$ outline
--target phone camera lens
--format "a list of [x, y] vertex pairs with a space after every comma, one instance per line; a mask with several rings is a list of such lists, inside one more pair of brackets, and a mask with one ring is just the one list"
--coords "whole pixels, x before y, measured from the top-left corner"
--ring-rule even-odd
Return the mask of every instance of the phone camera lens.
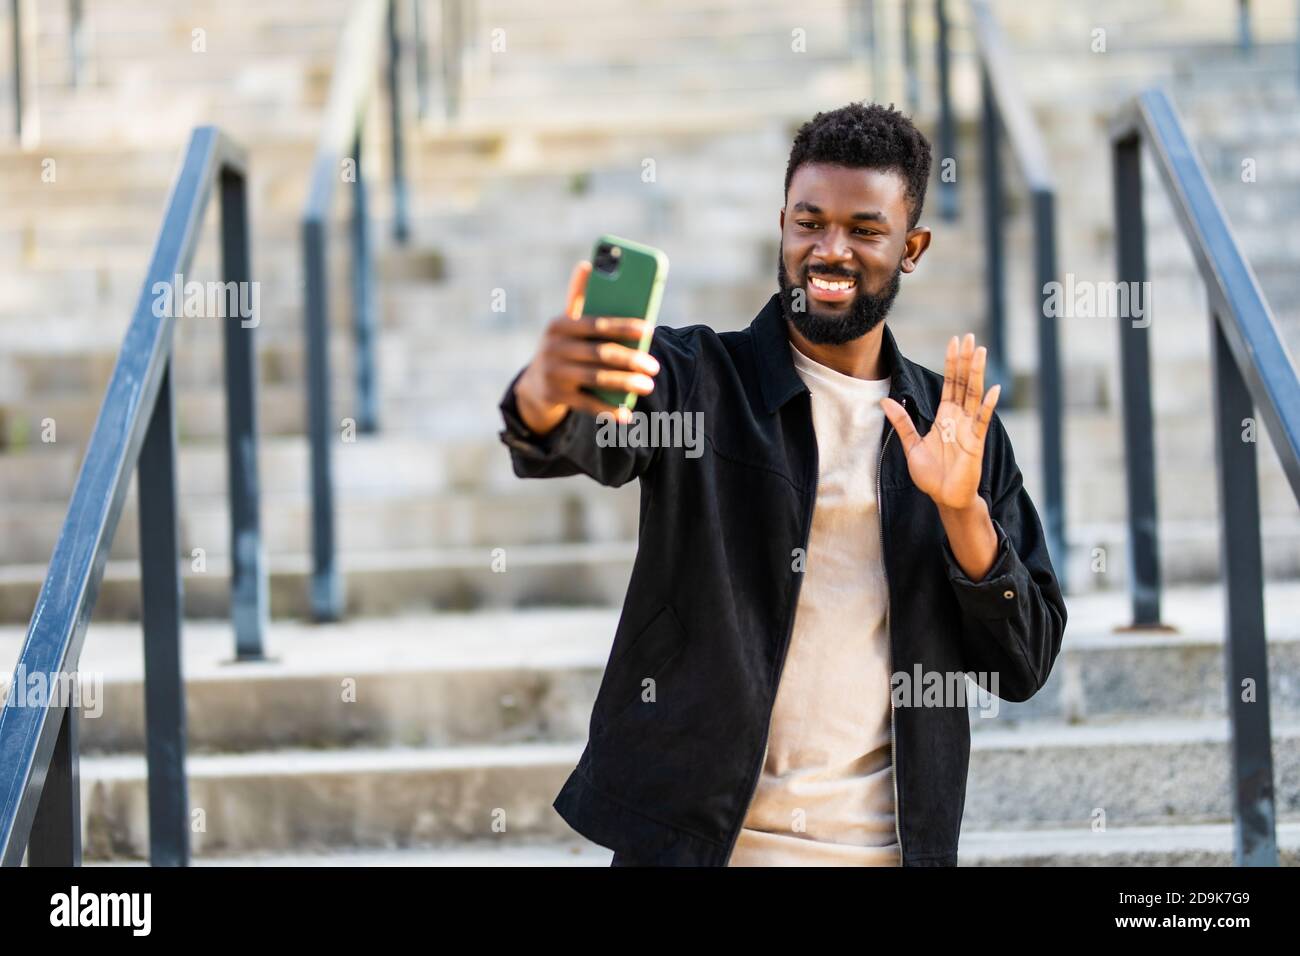
[[621, 251], [618, 247], [612, 246], [607, 243], [602, 243], [597, 250], [594, 265], [596, 269], [604, 273], [611, 273], [616, 271]]

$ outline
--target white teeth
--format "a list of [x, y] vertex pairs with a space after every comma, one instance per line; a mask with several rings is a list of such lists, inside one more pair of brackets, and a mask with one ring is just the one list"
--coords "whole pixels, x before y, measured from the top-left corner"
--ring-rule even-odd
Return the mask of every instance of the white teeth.
[[844, 291], [853, 288], [854, 282], [850, 280], [848, 281], [830, 281], [819, 278], [815, 276], [810, 276], [811, 283], [818, 288], [830, 291]]

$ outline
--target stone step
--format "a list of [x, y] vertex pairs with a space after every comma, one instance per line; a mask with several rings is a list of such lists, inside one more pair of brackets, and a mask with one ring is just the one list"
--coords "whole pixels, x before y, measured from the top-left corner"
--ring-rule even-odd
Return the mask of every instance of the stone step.
[[[418, 550], [339, 553], [339, 564], [347, 584], [347, 615], [386, 615], [418, 611], [551, 605], [614, 606], [623, 599], [635, 552], [633, 541], [508, 546], [504, 550], [506, 572], [493, 571], [493, 548], [427, 548]], [[309, 555], [282, 555], [268, 561], [271, 616], [309, 618]], [[182, 562], [185, 614], [194, 617], [226, 617], [229, 610], [228, 562], [219, 556], [207, 560], [205, 573], [194, 573], [189, 555]], [[101, 619], [140, 619], [140, 588], [138, 563], [132, 561], [108, 561], [95, 608]], [[0, 566], [0, 622], [17, 623], [29, 622], [45, 573], [45, 564]]]
[[[572, 838], [515, 843], [487, 840], [450, 845], [384, 850], [362, 850], [348, 849], [332, 852], [244, 856], [197, 856], [192, 861], [192, 865], [204, 866], [383, 867], [445, 866], [452, 867], [563, 867], [574, 866], [609, 867], [613, 851], [572, 834]], [[85, 860], [86, 866], [125, 866], [148, 865], [144, 859]]]
[[[1226, 718], [1190, 719], [1154, 718], [1070, 726], [1039, 723], [1010, 730], [988, 730], [972, 735], [971, 766], [963, 822], [980, 828], [1034, 826], [1088, 825], [1101, 810], [1108, 826], [1146, 825], [1177, 822], [1202, 823], [1228, 819], [1232, 813], [1228, 747], [1229, 733]], [[1272, 725], [1273, 755], [1279, 818], [1296, 817], [1300, 801], [1291, 797], [1300, 759], [1300, 724], [1276, 722]]]
[[[921, 285], [914, 288], [912, 291], [913, 296], [923, 294], [929, 286]], [[941, 299], [947, 295], [947, 293], [940, 292], [937, 297]], [[904, 307], [901, 304], [900, 309]]]
[[[376, 340], [384, 398], [399, 418], [434, 411], [449, 403], [483, 400], [493, 406], [501, 388], [531, 357], [542, 335], [542, 325], [557, 312], [553, 281], [546, 290], [506, 289], [509, 311], [494, 313], [486, 303], [489, 286], [398, 290], [384, 295], [383, 319]], [[19, 340], [0, 363], [5, 372], [0, 398], [7, 419], [35, 429], [45, 417], [71, 421], [78, 437], [88, 434], [117, 354], [121, 337], [101, 328], [94, 333], [100, 344], [80, 346], [78, 340], [91, 323], [78, 321], [50, 327], [47, 340], [29, 324], [14, 318]], [[1170, 283], [1158, 283], [1153, 295], [1157, 301], [1153, 400], [1159, 421], [1178, 421], [1192, 408], [1209, 406], [1212, 396], [1208, 362], [1209, 326], [1193, 282], [1172, 298]], [[956, 294], [924, 277], [902, 295], [890, 320], [905, 354], [927, 367], [940, 367], [948, 336], [970, 330], [982, 339], [985, 325], [979, 305], [967, 295], [965, 306], [946, 308]], [[1071, 314], [1060, 317], [1064, 352], [1071, 356], [1064, 383], [1067, 411], [1112, 407], [1118, 392], [1116, 318], [1104, 318], [1108, 332], [1098, 336], [1095, 317]], [[674, 287], [665, 297], [664, 325], [675, 326], [704, 322], [721, 331], [745, 328], [772, 288], [771, 281], [756, 277], [739, 286]], [[268, 314], [264, 308], [257, 335], [264, 402], [302, 404], [291, 393], [305, 390], [301, 313]], [[224, 371], [217, 319], [211, 326], [181, 326], [175, 347], [178, 390], [203, 415], [220, 402]], [[332, 312], [334, 329], [330, 343], [333, 389], [346, 413], [353, 384], [354, 349], [346, 302]], [[1038, 356], [1029, 317], [1017, 314], [1008, 325], [1010, 366], [1027, 395], [1017, 401], [1032, 402]], [[1285, 342], [1300, 337], [1300, 311], [1278, 323]], [[268, 408], [277, 432], [293, 427], [290, 408]]]
[[[507, 491], [473, 491], [349, 498], [337, 511], [336, 530], [340, 551], [372, 552], [440, 547], [490, 549], [508, 546], [634, 540], [637, 534], [638, 496], [634, 485], [603, 495], [573, 484], [532, 483]], [[64, 521], [67, 502], [36, 507], [6, 508], [0, 512], [0, 564], [33, 564], [48, 558]], [[311, 550], [312, 506], [305, 486], [292, 495], [263, 497], [261, 512], [264, 550], [272, 559], [297, 557]], [[179, 523], [180, 555], [192, 555], [200, 549], [205, 559], [229, 556], [229, 515], [225, 498], [182, 498]], [[126, 560], [139, 558], [137, 493], [130, 490], [110, 552], [110, 559]]]
[[[519, 532], [470, 535], [483, 543], [457, 547], [447, 544], [465, 533], [454, 514], [441, 526], [436, 507], [424, 506], [424, 518], [437, 537], [420, 548], [340, 549], [339, 562], [347, 582], [349, 615], [377, 615], [415, 611], [547, 605], [616, 606], [622, 600], [636, 548], [635, 540], [607, 538], [630, 521], [630, 504], [614, 506], [611, 499], [602, 506], [564, 506], [562, 517], [537, 518], [530, 533], [552, 539], [537, 543], [519, 542]], [[1087, 523], [1075, 520], [1068, 528], [1068, 551], [1062, 566], [1072, 589], [1079, 593], [1127, 588], [1126, 526], [1120, 522]], [[1221, 581], [1221, 523], [1214, 517], [1198, 520], [1160, 521], [1161, 578], [1168, 585]], [[229, 609], [228, 561], [223, 553], [228, 533], [218, 515], [209, 515], [204, 544], [185, 543], [204, 548], [201, 565], [192, 549], [180, 555], [186, 614], [197, 617], [224, 617]], [[282, 553], [273, 546], [268, 560], [270, 609], [274, 617], [305, 617], [310, 613], [307, 601], [310, 560], [305, 552]], [[1262, 527], [1262, 558], [1266, 581], [1300, 578], [1300, 521], [1280, 515], [1269, 517]], [[42, 562], [0, 565], [0, 622], [23, 623], [29, 619], [46, 572]], [[140, 603], [139, 567], [134, 560], [109, 560], [96, 606], [101, 619], [138, 619]], [[360, 505], [355, 516], [344, 517], [339, 527], [357, 535], [374, 535], [373, 529], [351, 532], [369, 513]], [[482, 512], [482, 529], [497, 528], [502, 516]], [[393, 520], [414, 520], [420, 509], [398, 513]], [[504, 557], [507, 573], [493, 571], [494, 558]], [[307, 533], [305, 509], [296, 535]], [[551, 520], [567, 522], [557, 536]], [[52, 552], [54, 540], [46, 540], [45, 556]], [[125, 541], [117, 547], [128, 553], [133, 546]], [[29, 544], [39, 554], [40, 539]]]
[[[268, 661], [232, 664], [232, 636], [227, 624], [213, 621], [188, 621], [184, 633], [188, 744], [190, 753], [235, 753], [261, 750], [366, 747], [443, 747], [534, 742], [569, 743], [586, 738], [589, 717], [617, 621], [617, 610], [574, 609], [368, 618], [327, 625], [275, 621], [267, 636]], [[83, 753], [143, 752], [142, 645], [138, 626], [96, 622], [78, 668], [86, 679], [102, 679], [101, 715], [83, 722]], [[7, 685], [25, 633], [18, 627], [0, 628], [0, 653]], [[355, 699], [344, 699], [346, 686], [356, 686]]]
[[[1082, 828], [1051, 830], [996, 831], [963, 831], [959, 843], [958, 866], [1233, 866], [1233, 825], [1219, 824], [1114, 827], [1100, 832]], [[609, 867], [613, 852], [574, 834], [572, 839], [514, 845], [488, 840], [441, 846], [370, 851], [352, 849], [311, 854], [197, 857], [193, 864], [202, 866], [435, 867]], [[1300, 866], [1300, 822], [1280, 823], [1276, 829], [1281, 866]], [[88, 860], [86, 865], [103, 866], [145, 865], [145, 860]]]
[[[583, 541], [626, 541], [634, 539], [638, 528], [638, 496], [635, 484], [607, 490], [581, 478], [563, 482], [515, 482], [513, 486], [457, 489], [431, 487], [427, 481], [404, 487], [397, 483], [378, 493], [336, 487], [337, 525], [341, 549], [368, 552], [443, 547], [490, 548]], [[1084, 565], [1078, 571], [1085, 577], [1093, 575], [1093, 547], [1108, 554], [1104, 578], [1121, 562], [1126, 531], [1121, 461], [1098, 456], [1087, 475], [1071, 475], [1066, 485], [1068, 533]], [[1179, 541], [1199, 550], [1200, 538], [1213, 541], [1218, 490], [1214, 474], [1202, 472], [1194, 482], [1175, 463], [1162, 470], [1157, 488], [1161, 515], [1170, 536], [1164, 548], [1179, 553]], [[68, 502], [45, 487], [40, 501], [16, 499], [0, 504], [0, 564], [34, 564], [48, 558], [65, 517]], [[261, 510], [265, 550], [275, 559], [292, 559], [310, 549], [311, 508], [306, 478], [299, 485], [263, 494]], [[229, 527], [226, 494], [196, 494], [186, 489], [187, 467], [181, 464], [180, 554], [185, 557], [200, 548], [207, 558], [227, 556]], [[1267, 549], [1282, 549], [1300, 544], [1300, 522], [1294, 497], [1278, 465], [1265, 461], [1261, 508]], [[132, 559], [138, 557], [136, 492], [130, 488], [109, 558]], [[1036, 459], [1027, 455], [1019, 458], [1031, 495], [1042, 510], [1041, 480]], [[206, 455], [218, 472], [209, 478], [224, 479], [225, 461], [218, 455]]]
[[[360, 437], [356, 443], [339, 442], [332, 457], [337, 493], [346, 499], [371, 499], [388, 495], [427, 495], [470, 490], [522, 490], [496, 437], [480, 436], [469, 442], [440, 444], [408, 436], [382, 434]], [[83, 450], [62, 442], [0, 455], [0, 502], [65, 503], [71, 494]], [[296, 494], [309, 486], [309, 449], [302, 436], [262, 436], [259, 442], [260, 483], [263, 494], [273, 497]], [[223, 497], [226, 493], [226, 450], [223, 442], [184, 442], [179, 449], [180, 494], [184, 497]], [[556, 484], [574, 484], [563, 479]]]
[[[41, 443], [47, 420], [54, 422], [56, 440], [80, 447], [87, 443], [99, 414], [102, 396], [58, 396], [20, 399], [0, 403], [0, 431], [4, 448], [24, 447]], [[179, 441], [220, 439], [225, 433], [225, 389], [207, 388], [196, 390], [184, 390], [177, 393], [177, 426]], [[300, 384], [259, 387], [258, 396], [258, 426], [260, 435], [291, 435], [304, 433], [306, 395]], [[336, 393], [340, 420], [349, 414], [350, 398]]]
[[[233, 638], [227, 622], [187, 621], [184, 628], [188, 745], [192, 753], [231, 753], [279, 749], [411, 746], [443, 747], [585, 740], [591, 711], [619, 618], [616, 609], [534, 609], [356, 619], [329, 625], [275, 620], [266, 637], [267, 662], [232, 664]], [[1127, 596], [1116, 592], [1070, 597], [1066, 639], [1048, 683], [1030, 701], [971, 700], [971, 728], [977, 734], [1055, 725], [1100, 726], [1155, 716], [1203, 720], [1225, 718], [1223, 589], [1181, 587], [1166, 593], [1164, 617], [1175, 633], [1118, 632], [1131, 618]], [[78, 670], [88, 680], [99, 680], [96, 717], [81, 724], [83, 753], [143, 752], [143, 649], [139, 625], [92, 621]], [[1265, 596], [1270, 665], [1270, 716], [1278, 724], [1300, 721], [1300, 690], [1290, 678], [1300, 658], [1300, 583], [1269, 583]], [[0, 654], [7, 686], [25, 636], [25, 627], [0, 626]]]
[[[558, 253], [544, 274], [464, 277], [442, 282], [394, 281], [379, 290], [377, 346], [401, 368], [432, 361], [454, 375], [466, 353], [476, 353], [476, 369], [493, 356], [498, 372], [520, 366], [539, 341], [543, 324], [559, 311], [566, 272], [586, 254], [575, 247]], [[90, 283], [81, 291], [65, 290], [82, 302], [62, 302], [56, 315], [37, 322], [26, 304], [0, 313], [0, 330], [9, 346], [0, 358], [5, 372], [0, 399], [22, 393], [34, 398], [44, 390], [85, 394], [98, 402], [132, 310], [122, 286], [120, 308], [91, 312], [89, 303], [99, 297]], [[1155, 276], [1148, 305], [1158, 345], [1154, 362], [1157, 410], [1187, 408], [1189, 385], [1208, 397], [1208, 324], [1202, 280], [1191, 270]], [[906, 354], [926, 366], [940, 365], [946, 336], [968, 330], [985, 336], [983, 295], [971, 295], [972, 281], [940, 272], [949, 262], [938, 262], [907, 282], [889, 318]], [[1106, 302], [1079, 299], [1085, 289], [1111, 288], [1112, 281], [1091, 271], [1073, 274], [1062, 288], [1061, 350], [1070, 357], [1065, 376], [1068, 403], [1098, 403], [1097, 383], [1115, 376], [1119, 330]], [[755, 254], [732, 282], [690, 273], [668, 284], [661, 321], [666, 325], [708, 324], [721, 331], [744, 328], [775, 288], [774, 280]], [[302, 304], [296, 289], [262, 287], [257, 338], [264, 385], [303, 381]], [[178, 386], [213, 385], [221, 380], [221, 318], [184, 318], [177, 331]], [[1273, 305], [1284, 341], [1300, 347], [1300, 310], [1290, 303], [1300, 285], [1290, 268], [1278, 264], [1257, 270], [1265, 295]], [[1035, 376], [1037, 363], [1035, 319], [1026, 299], [1016, 295], [1008, 310], [1009, 358], [1018, 375]], [[337, 375], [350, 376], [353, 353], [351, 304], [346, 290], [338, 288], [331, 311], [331, 359]], [[493, 311], [495, 289], [504, 292], [505, 311]], [[26, 291], [39, 298], [43, 282], [28, 282]], [[442, 375], [432, 385], [458, 384]], [[1013, 290], [1024, 288], [1013, 271]], [[380, 380], [390, 390], [391, 377]]]
[[[550, 804], [582, 752], [583, 744], [532, 743], [493, 747], [351, 749], [338, 751], [283, 750], [242, 754], [189, 755], [186, 762], [190, 807], [203, 815], [192, 837], [196, 854], [290, 852], [331, 848], [404, 846], [492, 838], [503, 823], [511, 839], [561, 838], [569, 829]], [[970, 828], [1089, 827], [1096, 818], [1109, 827], [1223, 823], [1232, 813], [1224, 721], [1129, 720], [1112, 727], [1055, 727], [983, 732], [973, 737], [963, 825]], [[146, 775], [143, 756], [85, 756], [80, 763], [84, 844], [86, 857], [144, 856], [148, 848]], [[1300, 725], [1274, 725], [1273, 746], [1278, 818], [1288, 823], [1300, 817], [1297, 776], [1300, 771]]]
[[[416, 290], [388, 295], [375, 342], [382, 395], [400, 417], [418, 400], [434, 411], [444, 404], [483, 400], [493, 407], [503, 387], [537, 350], [546, 323], [559, 311], [552, 288], [531, 294], [507, 290], [508, 312], [492, 313], [477, 290]], [[38, 331], [14, 321], [22, 336], [1, 359], [0, 405], [8, 408], [7, 417], [35, 424], [47, 417], [73, 416], [84, 427], [92, 423], [120, 348], [120, 338], [104, 334], [102, 344], [78, 347], [77, 339], [89, 323], [69, 322], [43, 342]], [[1158, 359], [1153, 361], [1153, 402], [1158, 421], [1179, 429], [1192, 409], [1209, 406], [1212, 396], [1208, 361], [1209, 321], [1200, 308], [1172, 315], [1165, 284], [1156, 288]], [[1066, 415], [1107, 414], [1116, 419], [1118, 320], [1105, 317], [1106, 334], [1097, 334], [1097, 319], [1082, 314], [1061, 316], [1062, 351], [1070, 356], [1063, 383]], [[890, 317], [903, 353], [924, 366], [940, 369], [948, 337], [970, 331], [986, 342], [985, 324], [977, 303], [939, 311], [947, 293], [920, 283], [904, 292]], [[769, 280], [754, 279], [747, 286], [676, 289], [665, 298], [664, 326], [707, 324], [721, 332], [744, 329], [773, 288]], [[297, 391], [305, 394], [305, 353], [298, 314], [272, 318], [264, 313], [256, 335], [259, 358], [259, 388], [277, 401]], [[207, 409], [223, 395], [224, 369], [219, 323], [236, 320], [215, 319], [210, 327], [182, 327], [174, 347], [177, 389], [184, 399]], [[1008, 326], [1010, 367], [1022, 392], [1008, 399], [1025, 408], [1035, 401], [1037, 353], [1028, 324], [1018, 316]], [[346, 309], [337, 309], [330, 339], [332, 390], [346, 410], [354, 384], [355, 348]], [[1300, 321], [1278, 321], [1284, 342], [1300, 334]], [[1086, 326], [1092, 328], [1092, 340], [1075, 342]], [[1184, 298], [1191, 303], [1199, 296], [1193, 287]]]
[[[1115, 826], [1099, 832], [1085, 826], [1066, 829], [1003, 831], [982, 831], [964, 830], [959, 841], [959, 866], [1234, 866], [1234, 832], [1231, 823], [1208, 824], [1176, 824], [1149, 826]], [[1280, 822], [1276, 828], [1280, 866], [1300, 866], [1300, 822]]]
[[[1225, 623], [1224, 590], [1219, 586], [1176, 586], [1163, 591], [1161, 619], [1172, 630], [1167, 633], [1145, 630], [1125, 630], [1133, 619], [1130, 597], [1117, 590], [1067, 595], [1068, 618], [1062, 651], [1045, 686], [1026, 702], [1000, 702], [995, 715], [990, 707], [973, 710], [972, 726], [976, 731], [1027, 726], [1034, 721], [1054, 721], [1077, 724], [1100, 722], [1116, 723], [1132, 717], [1161, 715], [1193, 719], [1225, 718], [1224, 643]], [[1288, 675], [1295, 671], [1300, 631], [1300, 583], [1272, 582], [1265, 585], [1266, 627], [1270, 672], [1271, 713], [1278, 722], [1289, 722], [1300, 715], [1300, 701]]]
[[[452, 490], [526, 493], [543, 485], [573, 484], [599, 496], [610, 493], [589, 480], [577, 478], [528, 483], [514, 476], [507, 451], [496, 436], [502, 425], [497, 405], [510, 380], [504, 375], [474, 394], [476, 427], [463, 440], [442, 442], [389, 429], [332, 446], [339, 502], [386, 495], [431, 495]], [[64, 504], [71, 494], [84, 445], [66, 439], [60, 423], [57, 443], [41, 443], [39, 428], [27, 445], [0, 454], [0, 505]], [[1080, 465], [1067, 472], [1072, 487], [1109, 489], [1117, 479], [1110, 473], [1123, 466], [1123, 452], [1116, 412], [1067, 408], [1064, 431], [1066, 463]], [[1200, 473], [1193, 486], [1213, 489], [1213, 439], [1199, 410], [1164, 410], [1157, 420], [1156, 452], [1162, 482], [1169, 472], [1196, 468]], [[298, 494], [308, 487], [308, 445], [301, 435], [261, 435], [259, 441], [262, 492], [267, 496], [280, 497]], [[194, 438], [180, 444], [179, 486], [183, 500], [225, 496], [224, 435], [213, 439]], [[1011, 438], [1027, 487], [1036, 495], [1040, 476], [1040, 426], [1038, 412], [1031, 408], [999, 408], [998, 415]], [[1257, 434], [1261, 481], [1267, 498], [1274, 488], [1276, 456], [1266, 427]], [[1179, 473], [1177, 484], [1158, 488], [1160, 505], [1178, 507], [1178, 492], [1192, 476]], [[1075, 512], [1080, 519], [1100, 520], [1106, 509], [1084, 508]]]
[[[621, 105], [634, 109], [643, 105], [660, 104], [670, 95], [688, 96], [698, 105], [722, 105], [732, 101], [755, 105], [763, 103], [765, 93], [791, 104], [800, 100], [793, 92], [802, 89], [851, 91], [858, 79], [858, 89], [864, 89], [865, 67], [851, 59], [847, 46], [810, 54], [790, 50], [789, 33], [773, 35], [775, 49], [755, 51], [748, 55], [708, 60], [706, 51], [699, 51], [700, 59], [685, 61], [673, 56], [648, 58], [631, 69], [612, 72], [607, 60], [566, 58], [559, 61], [547, 54], [503, 58], [503, 67], [494, 73], [490, 88], [471, 92], [467, 99], [467, 108], [489, 113], [502, 106], [515, 110], [526, 104], [540, 104], [552, 100], [560, 110], [577, 112], [579, 107], [610, 111]], [[727, 64], [720, 76], [718, 62]]]
[[[674, 169], [685, 151], [716, 155], [725, 150], [731, 159], [749, 162], [759, 155], [777, 157], [790, 146], [781, 115], [750, 110], [683, 115], [661, 109], [612, 119], [587, 117], [555, 118], [542, 113], [508, 121], [470, 118], [453, 127], [413, 127], [409, 144], [413, 210], [417, 215], [471, 209], [453, 194], [489, 186], [497, 193], [571, 190], [574, 169], [586, 170], [596, 183], [602, 168], [617, 169], [651, 150]], [[58, 223], [78, 213], [111, 225], [113, 210], [136, 216], [157, 215], [189, 130], [180, 127], [162, 142], [144, 146], [107, 143], [65, 143], [37, 155], [0, 143], [0, 165], [7, 173], [0, 181], [0, 194], [18, 217], [38, 223]], [[290, 212], [299, 212], [306, 197], [306, 177], [316, 150], [316, 136], [279, 128], [263, 130], [245, 144], [254, 176], [254, 206], [260, 215], [287, 203]], [[369, 172], [379, 200], [387, 205], [385, 171], [382, 167]], [[56, 183], [45, 183], [49, 158], [55, 159]], [[255, 228], [276, 227], [276, 219], [255, 219]], [[676, 177], [664, 182], [700, 189]], [[735, 142], [743, 142], [750, 150], [737, 152]], [[727, 196], [736, 190], [719, 184]]]
[[[381, 377], [386, 384], [382, 426], [403, 448], [448, 439], [453, 433], [477, 444], [483, 460], [506, 462], [494, 436], [501, 427], [496, 407], [506, 384], [535, 348], [534, 330], [508, 328], [491, 334], [462, 332], [442, 350], [422, 355], [405, 354], [400, 336], [381, 339]], [[1215, 457], [1212, 433], [1200, 411], [1211, 400], [1201, 358], [1163, 361], [1155, 385], [1159, 498], [1167, 518], [1191, 518], [1210, 513], [1216, 508]], [[98, 413], [98, 393], [75, 396], [61, 394], [1, 404], [10, 454], [0, 457], [0, 488], [23, 499], [25, 487], [43, 489], [44, 500], [63, 501], [70, 492], [75, 466], [57, 447], [79, 454]], [[1120, 485], [1123, 457], [1117, 412], [1067, 406], [1065, 422], [1066, 458], [1067, 468], [1070, 513], [1085, 521], [1119, 520], [1123, 514]], [[260, 392], [264, 444], [280, 447], [302, 428], [304, 401], [302, 384], [289, 382], [295, 349], [265, 349], [264, 363], [283, 384], [262, 385]], [[220, 387], [180, 387], [180, 427], [183, 443], [219, 441], [224, 433], [224, 392]], [[1037, 493], [1039, 428], [1035, 409], [1008, 407], [998, 412], [1011, 435], [1030, 493]], [[1267, 429], [1257, 432], [1264, 512], [1291, 515], [1294, 499], [1278, 465]], [[112, 355], [82, 356], [40, 358], [30, 376], [51, 389], [78, 375], [105, 377]], [[905, 351], [919, 359], [941, 353], [950, 329], [901, 327], [897, 334]], [[337, 342], [334, 406], [341, 422], [351, 409], [353, 384], [344, 362], [349, 343]], [[1108, 402], [1115, 386], [1110, 374], [1088, 381], [1073, 367], [1070, 380], [1087, 388], [1067, 390], [1068, 400]], [[198, 369], [197, 379], [217, 371], [201, 350], [181, 354], [183, 383], [187, 369]], [[28, 455], [58, 454], [57, 479], [42, 465], [26, 464]], [[1020, 375], [1022, 404], [1033, 401], [1033, 378]], [[46, 418], [56, 422], [57, 445], [43, 442]], [[220, 488], [194, 487], [182, 479], [182, 493], [221, 494]], [[39, 468], [45, 477], [34, 483], [22, 477], [23, 468]], [[305, 477], [299, 485], [268, 488], [269, 493], [306, 488]], [[509, 471], [502, 466], [491, 473], [501, 477]]]
[[[195, 854], [303, 851], [313, 849], [414, 845], [493, 836], [503, 823], [511, 839], [563, 838], [570, 829], [550, 805], [580, 754], [580, 744], [522, 744], [509, 747], [426, 749], [353, 749], [342, 751], [282, 751], [234, 755], [191, 755], [186, 762], [190, 811], [203, 811], [203, 829], [191, 834]], [[145, 856], [148, 848], [146, 775], [143, 757], [86, 757], [81, 760], [83, 844], [86, 857]]]

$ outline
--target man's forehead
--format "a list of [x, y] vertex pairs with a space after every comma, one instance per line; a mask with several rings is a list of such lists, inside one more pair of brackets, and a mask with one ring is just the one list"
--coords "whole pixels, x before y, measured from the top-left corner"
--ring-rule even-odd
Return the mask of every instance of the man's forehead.
[[870, 199], [880, 202], [903, 199], [906, 188], [905, 180], [898, 170], [866, 167], [853, 167], [824, 163], [805, 163], [797, 168], [791, 180], [789, 200], [794, 201], [801, 199], [818, 205], [836, 202], [850, 202], [855, 199]]

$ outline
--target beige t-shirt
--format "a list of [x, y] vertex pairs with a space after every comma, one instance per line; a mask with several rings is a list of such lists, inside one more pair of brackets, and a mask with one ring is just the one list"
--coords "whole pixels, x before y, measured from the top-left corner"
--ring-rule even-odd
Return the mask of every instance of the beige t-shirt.
[[883, 569], [876, 494], [877, 464], [885, 418], [878, 401], [888, 395], [890, 381], [855, 379], [814, 362], [792, 347], [795, 368], [810, 391], [819, 458], [817, 494], [793, 632], [774, 705], [764, 767], [728, 866], [816, 865], [899, 866], [901, 862], [896, 832], [890, 732], [890, 659], [887, 624], [888, 593]]

